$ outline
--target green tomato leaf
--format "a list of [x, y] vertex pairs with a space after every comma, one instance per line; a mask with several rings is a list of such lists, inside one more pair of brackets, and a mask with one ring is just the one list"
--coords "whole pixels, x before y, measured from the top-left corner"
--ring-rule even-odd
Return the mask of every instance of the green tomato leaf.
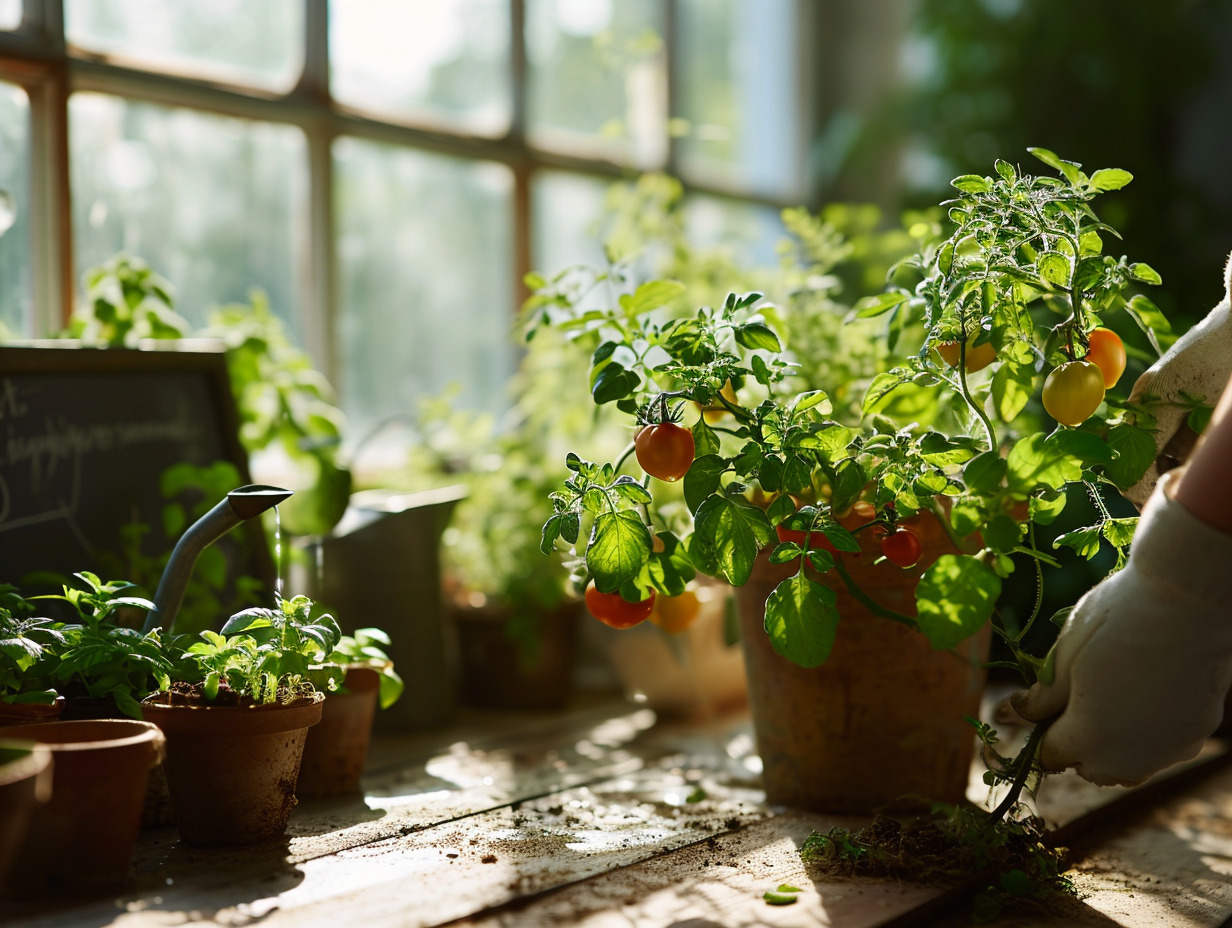
[[1045, 434], [1035, 433], [1017, 442], [1006, 457], [1009, 489], [1026, 495], [1041, 486], [1057, 489], [1068, 483], [1081, 479], [1081, 465], [1067, 454], [1065, 448], [1057, 444], [1047, 442]]
[[986, 451], [967, 462], [963, 469], [963, 480], [971, 491], [986, 496], [995, 494], [1001, 486], [1008, 470], [1006, 462], [997, 451]]
[[1106, 520], [1101, 527], [1102, 535], [1117, 548], [1125, 548], [1131, 544], [1139, 521], [1138, 517], [1125, 517]]
[[1062, 534], [1053, 541], [1053, 548], [1069, 547], [1088, 560], [1093, 559], [1099, 552], [1101, 537], [1101, 526], [1087, 526]]
[[1165, 316], [1151, 300], [1142, 294], [1137, 294], [1126, 303], [1125, 308], [1147, 336], [1158, 353], [1162, 354], [1176, 339], [1169, 322]]
[[703, 456], [719, 454], [720, 449], [720, 443], [717, 435], [714, 431], [705, 421], [704, 417], [699, 417], [691, 429], [695, 444], [695, 459]]
[[1064, 288], [1068, 285], [1071, 267], [1070, 260], [1064, 255], [1057, 252], [1043, 252], [1035, 262], [1040, 275], [1043, 279], [1056, 286]]
[[689, 581], [693, 579], [696, 572], [688, 557], [685, 547], [673, 533], [665, 531], [657, 534], [657, 538], [663, 543], [663, 551], [652, 552], [649, 564], [649, 575], [657, 588], [669, 596], [677, 596], [683, 593]]
[[839, 616], [834, 606], [836, 597], [834, 591], [823, 585], [812, 581], [801, 571], [780, 583], [768, 597], [765, 607], [765, 628], [775, 652], [804, 668], [818, 667], [828, 658], [834, 642]]
[[615, 592], [625, 583], [634, 579], [650, 559], [652, 547], [650, 532], [637, 512], [627, 510], [619, 512], [604, 512], [596, 518], [586, 552], [586, 562], [594, 577], [596, 587], [602, 592]]
[[1023, 531], [1022, 527], [1012, 518], [1003, 514], [999, 514], [992, 519], [984, 529], [983, 538], [987, 546], [1000, 553], [1009, 554], [1020, 544]]
[[1162, 279], [1158, 272], [1148, 265], [1141, 262], [1130, 264], [1129, 270], [1132, 277], [1136, 280], [1151, 284], [1158, 285], [1162, 285]]
[[1001, 588], [1001, 579], [974, 556], [946, 554], [941, 556], [921, 577], [916, 590], [917, 620], [921, 631], [936, 650], [953, 648], [979, 630], [991, 615]]
[[734, 332], [737, 343], [746, 349], [755, 350], [759, 349], [774, 352], [781, 351], [781, 344], [777, 336], [764, 322], [751, 322], [735, 327]]
[[694, 544], [701, 544], [717, 567], [732, 585], [741, 586], [749, 580], [757, 553], [776, 536], [765, 511], [741, 499], [734, 499], [718, 495], [711, 495], [702, 502], [695, 514]]
[[698, 508], [706, 498], [718, 491], [722, 474], [727, 471], [729, 464], [726, 459], [716, 454], [708, 454], [696, 458], [684, 476], [684, 490], [686, 502], [690, 511], [695, 514]]
[[1055, 432], [1047, 438], [1046, 444], [1060, 449], [1065, 453], [1087, 464], [1105, 465], [1113, 461], [1113, 451], [1106, 442], [1094, 433], [1076, 429], [1063, 429]]
[[872, 318], [887, 313], [903, 303], [908, 299], [908, 295], [902, 292], [886, 292], [865, 297], [859, 300], [855, 305], [856, 314], [857, 318]]
[[821, 390], [814, 390], [797, 395], [793, 401], [791, 407], [793, 414], [798, 414], [815, 408], [820, 415], [830, 415], [834, 410], [827, 394]]

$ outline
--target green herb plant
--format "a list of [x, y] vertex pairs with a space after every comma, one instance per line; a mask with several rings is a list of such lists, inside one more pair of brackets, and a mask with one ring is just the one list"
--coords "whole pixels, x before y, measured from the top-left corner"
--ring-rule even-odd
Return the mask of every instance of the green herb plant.
[[34, 616], [34, 606], [11, 584], [0, 585], [0, 702], [12, 704], [53, 704], [57, 697], [56, 691], [35, 675], [32, 670], [38, 662], [48, 660], [66, 645], [67, 639], [61, 623], [50, 618]]
[[404, 682], [396, 672], [393, 662], [385, 649], [390, 645], [390, 637], [380, 628], [357, 628], [352, 634], [342, 635], [334, 647], [312, 670], [311, 677], [317, 687], [332, 691], [342, 688], [347, 669], [358, 667], [375, 670], [379, 675], [378, 703], [381, 709], [388, 708], [399, 699], [404, 690]]
[[229, 698], [250, 701], [256, 704], [289, 703], [316, 692], [311, 680], [310, 668], [336, 649], [342, 634], [333, 616], [316, 608], [312, 600], [301, 595], [288, 599], [277, 597], [277, 608], [255, 607], [236, 613], [224, 625], [220, 633], [210, 630], [201, 631], [199, 640], [186, 647], [175, 671], [176, 681], [199, 685], [206, 701], [215, 702], [224, 691]]
[[140, 699], [169, 685], [172, 663], [165, 643], [157, 630], [144, 634], [125, 623], [126, 614], [142, 616], [154, 606], [148, 599], [133, 594], [141, 589], [126, 580], [103, 581], [94, 573], [83, 571], [73, 575], [81, 586], [64, 585], [62, 593], [31, 598], [65, 601], [73, 608], [76, 620], [60, 627], [56, 646], [45, 650], [29, 671], [35, 679], [43, 681], [62, 696], [111, 701], [120, 712], [132, 718], [141, 719]]
[[[944, 230], [916, 220], [917, 250], [888, 268], [885, 291], [856, 302], [850, 317], [857, 326], [876, 319], [884, 352], [867, 352], [874, 362], [860, 406], [835, 402], [820, 359], [810, 359], [810, 383], [773, 322], [779, 312], [758, 292], [732, 293], [721, 303], [683, 316], [671, 309], [682, 285], [666, 280], [607, 279], [626, 286], [606, 307], [579, 306], [550, 289], [533, 308], [531, 331], [547, 326], [566, 332], [590, 352], [589, 388], [596, 405], [617, 407], [632, 425], [678, 418], [694, 405], [726, 411], [725, 423], [691, 422], [696, 456], [682, 481], [685, 516], [659, 505], [679, 491], [628, 469], [633, 445], [610, 464], [569, 453], [565, 486], [555, 492], [540, 544], [546, 554], [562, 548], [575, 560], [577, 580], [632, 602], [681, 592], [695, 570], [743, 586], [763, 552], [772, 564], [795, 566], [765, 603], [765, 629], [776, 652], [803, 667], [826, 662], [840, 621], [835, 590], [843, 587], [876, 615], [918, 629], [936, 649], [953, 649], [989, 623], [1027, 684], [1052, 673], [1044, 657], [1027, 652], [1023, 641], [1040, 614], [1039, 601], [1024, 621], [996, 609], [1003, 582], [1024, 559], [1043, 583], [1039, 565], [1057, 563], [1036, 541], [1036, 527], [1056, 519], [1071, 489], [1084, 487], [1098, 504], [1099, 523], [1056, 540], [1091, 558], [1105, 541], [1123, 563], [1136, 520], [1109, 516], [1102, 493], [1134, 484], [1155, 454], [1149, 419], [1117, 392], [1101, 393], [1077, 421], [1055, 423], [1039, 400], [1048, 375], [1064, 365], [1083, 362], [1091, 330], [1116, 313], [1126, 313], [1159, 351], [1174, 337], [1164, 316], [1137, 287], [1161, 282], [1149, 265], [1104, 253], [1116, 231], [1098, 219], [1091, 201], [1130, 182], [1130, 173], [1113, 168], [1090, 173], [1044, 149], [1030, 151], [1057, 176], [1031, 176], [1000, 160], [991, 176], [966, 175], [955, 179]], [[860, 551], [860, 533], [893, 537], [926, 511], [938, 520], [953, 546], [922, 573], [916, 589], [914, 617], [885, 607], [847, 572], [841, 553]], [[1008, 814], [1033, 776], [1034, 737], [1020, 756], [988, 776], [992, 784], [1010, 786], [992, 821]], [[882, 571], [907, 566], [883, 544]], [[735, 399], [721, 391], [739, 384]]]

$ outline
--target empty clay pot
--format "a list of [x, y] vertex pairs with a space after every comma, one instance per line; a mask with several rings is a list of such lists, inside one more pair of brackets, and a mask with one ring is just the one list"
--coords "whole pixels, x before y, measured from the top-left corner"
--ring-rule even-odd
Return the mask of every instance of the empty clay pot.
[[164, 737], [157, 727], [145, 722], [130, 720], [60, 721], [0, 729], [0, 738], [31, 739], [47, 746], [54, 760], [51, 801], [37, 809], [24, 842], [12, 866], [8, 887], [14, 895], [77, 893], [111, 888], [126, 880], [139, 829], [149, 771], [163, 758]]
[[325, 696], [320, 722], [308, 731], [295, 794], [302, 799], [345, 794], [356, 791], [364, 769], [378, 697], [380, 677], [379, 672], [369, 667], [349, 666], [343, 684], [346, 692], [330, 693]]
[[0, 741], [0, 885], [2, 885], [26, 833], [38, 805], [49, 800], [51, 787], [51, 752], [46, 746], [27, 741]]
[[142, 702], [144, 717], [162, 730], [167, 738], [166, 772], [179, 831], [184, 842], [200, 846], [232, 846], [256, 844], [282, 837], [295, 797], [295, 788], [308, 727], [320, 722], [323, 698], [320, 694], [285, 705], [227, 706], [169, 703], [165, 694], [155, 694]]

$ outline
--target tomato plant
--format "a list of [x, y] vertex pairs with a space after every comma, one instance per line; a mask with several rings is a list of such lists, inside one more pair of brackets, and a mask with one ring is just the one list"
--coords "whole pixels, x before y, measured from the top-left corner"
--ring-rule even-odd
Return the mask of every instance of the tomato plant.
[[919, 560], [922, 553], [922, 545], [917, 535], [909, 529], [899, 528], [894, 531], [883, 536], [880, 543], [882, 553], [888, 561], [902, 568], [908, 568], [914, 566]]
[[637, 434], [635, 440], [636, 456], [639, 464], [646, 473], [666, 482], [674, 482], [684, 477], [693, 462], [695, 450], [695, 440], [690, 431], [671, 421], [666, 421], [645, 425]]
[[592, 616], [608, 626], [619, 629], [626, 629], [638, 625], [649, 617], [655, 605], [656, 595], [653, 591], [647, 598], [637, 602], [626, 601], [619, 593], [606, 593], [599, 591], [592, 581], [585, 593], [585, 604]]
[[1127, 361], [1126, 352], [1122, 339], [1114, 332], [1104, 327], [1097, 327], [1088, 334], [1089, 350], [1085, 360], [1096, 365], [1102, 373], [1105, 388], [1110, 389], [1117, 383], [1125, 369]]
[[1079, 426], [1092, 415], [1103, 401], [1105, 395], [1104, 374], [1098, 366], [1088, 361], [1083, 360], [1064, 363], [1050, 372], [1045, 381], [1042, 396], [1044, 408], [1056, 421], [1069, 426]]
[[[967, 373], [974, 373], [984, 369], [995, 360], [997, 352], [991, 342], [985, 342], [967, 346], [965, 354], [965, 369]], [[962, 347], [958, 341], [941, 342], [936, 345], [936, 351], [950, 368], [955, 368], [958, 364]]]

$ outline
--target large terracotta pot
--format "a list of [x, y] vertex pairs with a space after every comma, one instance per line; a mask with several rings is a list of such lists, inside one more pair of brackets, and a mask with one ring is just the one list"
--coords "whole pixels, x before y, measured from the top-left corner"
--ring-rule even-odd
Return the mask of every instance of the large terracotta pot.
[[357, 790], [365, 765], [379, 693], [380, 673], [370, 667], [348, 666], [343, 685], [345, 692], [328, 693], [323, 703], [320, 722], [308, 729], [295, 793], [300, 798], [313, 798], [345, 794]]
[[449, 618], [456, 636], [458, 660], [458, 701], [466, 705], [489, 708], [551, 710], [563, 707], [573, 692], [572, 682], [577, 649], [577, 628], [583, 614], [581, 601], [570, 601], [536, 616], [535, 636], [529, 641], [516, 641], [508, 632], [514, 617], [511, 607], [499, 605], [470, 606], [453, 604], [449, 609]]
[[[954, 803], [964, 798], [974, 749], [974, 730], [965, 718], [978, 716], [989, 639], [987, 629], [962, 644], [956, 652], [934, 651], [923, 635], [898, 622], [872, 614], [850, 594], [832, 571], [824, 579], [836, 592], [840, 621], [832, 652], [824, 665], [806, 670], [775, 653], [764, 630], [764, 602], [780, 581], [794, 572], [794, 565], [771, 566], [766, 551], [759, 559], [750, 582], [737, 591], [751, 703], [768, 802], [818, 811], [869, 812], [903, 797], [911, 796]], [[940, 555], [954, 551], [934, 517], [924, 514], [913, 526], [925, 548], [919, 563], [910, 570], [873, 562], [881, 552], [871, 532], [861, 533], [864, 549], [860, 555], [844, 555], [843, 563], [855, 581], [880, 605], [914, 616], [914, 592], [919, 577]]]
[[0, 738], [31, 739], [47, 746], [53, 758], [52, 799], [35, 811], [33, 823], [11, 869], [9, 891], [18, 895], [74, 893], [112, 888], [126, 880], [139, 829], [149, 771], [162, 759], [165, 738], [155, 725], [135, 720], [82, 720], [0, 728]]
[[305, 698], [288, 705], [220, 706], [169, 703], [165, 694], [155, 694], [142, 702], [144, 718], [156, 724], [167, 737], [166, 771], [177, 823], [184, 842], [200, 846], [240, 846], [278, 839], [284, 834], [289, 813], [295, 802], [295, 788], [307, 730], [321, 719], [323, 697]]
[[50, 797], [52, 770], [51, 752], [46, 746], [28, 741], [0, 741], [0, 886], [4, 883], [7, 873], [24, 839], [36, 808]]

